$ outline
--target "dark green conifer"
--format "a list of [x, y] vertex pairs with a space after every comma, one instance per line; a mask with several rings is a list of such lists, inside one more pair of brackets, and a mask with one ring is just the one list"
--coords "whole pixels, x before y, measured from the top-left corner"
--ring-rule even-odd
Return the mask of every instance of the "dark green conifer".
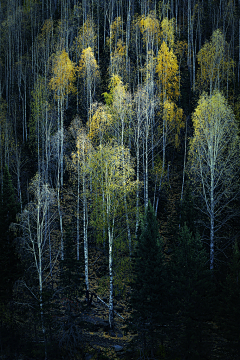
[[16, 250], [14, 243], [14, 234], [9, 228], [12, 222], [16, 222], [16, 215], [19, 210], [19, 206], [16, 200], [10, 174], [7, 165], [4, 169], [3, 180], [0, 197], [0, 273], [0, 301], [3, 302], [11, 300], [12, 288], [14, 283], [21, 274], [20, 267], [20, 261], [18, 256]]
[[153, 340], [156, 335], [160, 336], [162, 327], [165, 321], [167, 300], [167, 279], [162, 249], [163, 245], [159, 234], [158, 225], [153, 209], [150, 203], [149, 203], [139, 229], [137, 239], [137, 245], [133, 260], [133, 268], [134, 280], [132, 284], [132, 290], [130, 303], [133, 310], [132, 315], [131, 322], [138, 334], [142, 336], [142, 343], [145, 349], [149, 338], [152, 348]]
[[67, 226], [66, 234], [64, 243], [65, 247], [64, 260], [61, 261], [61, 282], [64, 290], [63, 291], [65, 295], [69, 298], [74, 299], [78, 296], [81, 296], [83, 293], [83, 286], [84, 282], [83, 277], [83, 270], [84, 272], [83, 266], [84, 262], [83, 259], [83, 255], [78, 261], [76, 257], [76, 252], [74, 239], [73, 232], [70, 226]]
[[239, 246], [236, 240], [233, 249], [233, 255], [231, 261], [229, 265], [229, 270], [220, 296], [219, 309], [220, 307], [219, 316], [217, 322], [219, 326], [221, 337], [222, 335], [228, 340], [225, 343], [225, 349], [228, 353], [232, 354], [232, 358], [239, 358], [240, 354], [240, 290], [240, 255]]
[[183, 198], [179, 205], [179, 212], [180, 216], [179, 221], [180, 227], [183, 227], [185, 223], [190, 231], [194, 234], [196, 231], [197, 226], [196, 221], [199, 220], [199, 215], [195, 209], [192, 194], [192, 190], [189, 184], [190, 183], [187, 183], [185, 193]]
[[213, 287], [210, 271], [208, 268], [208, 257], [198, 234], [193, 236], [186, 224], [180, 229], [180, 232], [177, 244], [173, 255], [171, 264], [172, 272], [172, 288], [175, 301], [174, 321], [178, 332], [178, 351], [187, 359], [202, 359], [204, 356], [204, 352], [207, 348], [204, 342], [204, 336], [211, 312], [211, 298]]

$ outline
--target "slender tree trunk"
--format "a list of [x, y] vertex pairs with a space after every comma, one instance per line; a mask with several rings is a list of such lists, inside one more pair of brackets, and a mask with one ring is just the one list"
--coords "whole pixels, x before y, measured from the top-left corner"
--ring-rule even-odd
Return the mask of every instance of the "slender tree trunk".
[[184, 156], [184, 163], [183, 172], [182, 183], [181, 196], [180, 200], [182, 203], [183, 197], [184, 187], [185, 177], [185, 173], [186, 161], [187, 143], [187, 118], [186, 116], [185, 131], [185, 139]]
[[111, 329], [114, 327], [114, 319], [113, 300], [113, 237], [114, 219], [113, 221], [112, 228], [111, 230], [110, 221], [110, 200], [108, 195], [107, 198], [107, 213], [108, 229], [109, 249], [109, 325]]
[[129, 251], [130, 257], [132, 253], [132, 247], [131, 234], [129, 222], [128, 211], [127, 206], [126, 187], [125, 179], [126, 179], [125, 169], [125, 165], [124, 148], [123, 144], [124, 130], [124, 118], [121, 117], [122, 129], [121, 139], [122, 155], [122, 160], [124, 172], [123, 177], [124, 175], [124, 185], [125, 183], [124, 190], [124, 201], [125, 213], [127, 229], [128, 239]]
[[83, 174], [83, 222], [84, 240], [84, 252], [85, 270], [85, 279], [86, 289], [88, 292], [89, 288], [88, 267], [88, 241], [87, 234], [88, 220], [87, 207], [86, 190], [85, 177]]
[[147, 122], [146, 126], [147, 126], [145, 137], [145, 196], [144, 203], [146, 209], [148, 205], [148, 127], [149, 123], [148, 115], [146, 120]]
[[[47, 359], [47, 349], [46, 338], [44, 321], [43, 304], [42, 296], [43, 286], [42, 271], [43, 273], [42, 264], [42, 252], [43, 238], [42, 240], [43, 233], [42, 235], [43, 225], [40, 221], [40, 204], [38, 204], [37, 211], [37, 239], [38, 253], [36, 257], [35, 256], [35, 260], [36, 266], [38, 262], [38, 267], [39, 287], [39, 301], [40, 311], [42, 330], [44, 340], [45, 350], [45, 360]], [[38, 190], [36, 191], [40, 192], [40, 184], [38, 186]], [[37, 257], [38, 255], [38, 259], [37, 261]]]
[[159, 203], [160, 193], [162, 186], [162, 182], [164, 171], [165, 166], [166, 148], [166, 135], [167, 129], [165, 128], [166, 124], [166, 122], [164, 118], [163, 121], [163, 147], [162, 164], [162, 170], [159, 185], [158, 190], [158, 194], [156, 202], [155, 213], [156, 217], [157, 215], [158, 207]]
[[139, 137], [138, 135], [137, 144], [137, 156], [136, 154], [137, 160], [137, 182], [136, 199], [136, 222], [135, 235], [137, 235], [138, 228], [139, 224], [139, 191], [140, 193], [139, 184], [139, 165], [140, 161], [139, 156]]
[[[61, 119], [59, 125], [59, 119], [58, 122], [58, 131], [59, 129], [58, 137], [57, 142], [58, 140], [58, 161], [57, 180], [57, 201], [58, 205], [59, 221], [60, 228], [61, 244], [61, 260], [64, 260], [64, 252], [63, 233], [62, 213], [60, 197], [60, 192], [62, 188], [61, 186], [62, 178], [62, 171], [61, 173], [62, 167], [62, 136], [61, 132], [62, 128], [62, 104], [60, 113]], [[59, 109], [60, 101], [58, 98], [58, 120], [59, 118]]]
[[77, 259], [79, 262], [80, 254], [80, 163], [79, 158], [78, 156], [77, 165], [77, 172], [78, 176], [77, 183], [77, 220], [76, 218], [77, 222]]
[[211, 201], [210, 207], [211, 205], [210, 224], [211, 228], [210, 231], [210, 270], [213, 270], [214, 268], [214, 178], [212, 170], [211, 171], [211, 197], [210, 201]]

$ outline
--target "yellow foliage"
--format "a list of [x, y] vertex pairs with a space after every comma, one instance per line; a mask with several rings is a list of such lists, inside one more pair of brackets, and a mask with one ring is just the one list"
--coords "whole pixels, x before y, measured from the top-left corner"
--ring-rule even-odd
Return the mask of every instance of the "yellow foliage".
[[220, 90], [220, 85], [222, 81], [230, 78], [233, 76], [234, 62], [228, 55], [228, 50], [227, 52], [228, 45], [224, 38], [224, 36], [219, 29], [214, 31], [212, 35], [211, 40], [206, 42], [197, 55], [197, 59], [200, 66], [197, 78], [198, 86], [201, 89], [207, 90], [207, 88], [210, 88], [210, 93], [215, 89]]
[[55, 95], [57, 99], [62, 99], [68, 94], [71, 92], [75, 92], [76, 90], [74, 85], [76, 68], [75, 67], [73, 63], [69, 58], [68, 53], [64, 50], [60, 52], [57, 52], [53, 60], [53, 76], [50, 81], [50, 85], [51, 89], [55, 91]]
[[206, 208], [206, 212], [210, 217], [212, 215], [210, 204], [214, 200], [215, 216], [219, 216], [224, 208], [222, 205], [224, 198], [229, 205], [230, 196], [237, 190], [236, 186], [237, 184], [236, 180], [237, 170], [239, 167], [239, 161], [240, 147], [236, 121], [232, 110], [224, 96], [215, 89], [211, 95], [203, 93], [198, 101], [198, 105], [193, 114], [192, 118], [194, 130], [194, 135], [190, 142], [190, 148], [188, 156], [192, 180], [199, 185], [198, 189], [202, 191], [204, 196]]
[[112, 74], [108, 88], [109, 88], [109, 93], [106, 92], [104, 93], [103, 94], [105, 98], [106, 104], [110, 106], [111, 105], [112, 105], [114, 99], [114, 95], [119, 87], [123, 89], [122, 90], [125, 94], [126, 88], [123, 84], [120, 76], [116, 74]]
[[115, 74], [114, 73], [111, 77], [110, 83], [109, 85], [109, 89], [112, 94], [114, 90], [114, 89], [118, 87], [118, 86], [123, 84], [122, 83], [121, 77]]
[[[39, 59], [45, 64], [49, 59], [49, 54], [51, 54], [53, 50], [55, 44], [54, 29], [54, 23], [52, 19], [46, 19], [44, 23], [40, 33], [37, 37], [37, 47], [39, 54]], [[49, 66], [49, 63], [46, 64]]]
[[180, 95], [179, 82], [179, 69], [176, 55], [172, 52], [174, 51], [168, 47], [165, 41], [163, 41], [160, 48], [158, 53], [157, 60], [156, 71], [158, 76], [160, 103], [162, 111], [164, 137], [170, 130], [175, 138], [171, 140], [174, 141], [176, 148], [179, 144], [179, 136], [180, 130], [184, 125], [182, 121], [183, 115], [182, 109], [178, 108], [175, 103]]
[[46, 19], [41, 30], [42, 34], [42, 35], [44, 38], [48, 36], [49, 33], [53, 31], [53, 20], [51, 19]]
[[157, 20], [156, 15], [154, 12], [150, 12], [146, 17], [143, 15], [140, 20], [139, 22], [141, 33], [143, 34], [143, 38], [146, 45], [149, 41], [154, 42], [157, 44], [160, 38], [160, 27], [158, 19]]
[[162, 20], [161, 25], [161, 36], [163, 40], [170, 48], [172, 48], [174, 44], [174, 32], [175, 19], [173, 18], [170, 20], [166, 17]]
[[98, 105], [96, 109], [96, 105], [93, 105], [92, 114], [87, 124], [87, 126], [89, 130], [88, 135], [91, 140], [102, 139], [103, 139], [106, 134], [107, 130], [111, 125], [112, 121], [112, 117], [107, 111], [104, 105]]
[[160, 18], [168, 17], [167, 16], [168, 14], [171, 10], [170, 5], [168, 0], [167, 2], [164, 0], [159, 0], [158, 5], [159, 10], [159, 14]]
[[107, 41], [107, 44], [110, 45], [110, 43], [114, 45], [114, 47], [116, 47], [118, 42], [118, 39], [123, 37], [124, 33], [123, 27], [123, 23], [121, 17], [117, 17], [111, 24], [110, 27], [110, 37]]
[[185, 125], [182, 121], [183, 115], [183, 111], [182, 109], [177, 107], [175, 103], [166, 100], [163, 105], [163, 115], [164, 119], [168, 125], [171, 130], [174, 130], [174, 141], [176, 149], [179, 145], [179, 135], [181, 128]]
[[[112, 145], [106, 145], [104, 146], [100, 145], [95, 152], [92, 157], [91, 170], [94, 175], [94, 185], [96, 195], [98, 190], [98, 189], [105, 194], [107, 198], [111, 199], [112, 203], [111, 206], [112, 210], [116, 210], [116, 204], [119, 204], [121, 200], [120, 196], [124, 190], [129, 193], [135, 190], [136, 186], [136, 182], [132, 181], [132, 177], [134, 176], [134, 170], [129, 150], [126, 148], [114, 144]], [[112, 212], [111, 216], [114, 215]]]
[[80, 55], [82, 53], [83, 49], [89, 48], [90, 47], [94, 51], [96, 47], [96, 38], [97, 38], [95, 34], [95, 25], [92, 20], [88, 18], [80, 29], [78, 37], [76, 39], [76, 44], [78, 52]]
[[93, 150], [93, 147], [91, 142], [89, 138], [86, 133], [84, 128], [78, 130], [78, 134], [76, 142], [77, 152], [75, 155], [74, 152], [72, 155], [73, 161], [76, 161], [76, 156], [77, 154], [78, 159], [82, 159], [81, 160], [84, 158], [86, 162], [86, 160], [90, 155]]
[[166, 100], [173, 100], [177, 99], [180, 94], [179, 87], [179, 69], [176, 55], [174, 54], [172, 48], [170, 51], [165, 41], [163, 41], [159, 50], [157, 58], [156, 72], [157, 72], [159, 80], [160, 91], [160, 97], [162, 102]]
[[182, 60], [185, 54], [185, 56], [187, 55], [188, 45], [186, 41], [177, 41], [177, 42], [174, 46], [174, 52], [176, 55], [178, 59], [179, 65], [180, 66]]
[[144, 79], [146, 82], [153, 81], [153, 77], [155, 73], [156, 63], [156, 58], [152, 50], [151, 50], [147, 52], [147, 57], [146, 64], [145, 68], [142, 69], [142, 74], [143, 72]]
[[[208, 149], [209, 153], [215, 150], [216, 155], [218, 150], [220, 155], [220, 150], [224, 153], [224, 140], [228, 140], [229, 134], [231, 134], [232, 138], [237, 138], [237, 134], [236, 129], [237, 129], [233, 112], [231, 108], [222, 94], [218, 91], [214, 91], [210, 97], [205, 93], [203, 93], [198, 102], [198, 105], [194, 112], [192, 118], [194, 129], [194, 137], [191, 142], [191, 148], [194, 149], [200, 148], [204, 146]], [[229, 148], [229, 143], [226, 142], [226, 143]], [[191, 149], [192, 153], [195, 152]], [[233, 140], [232, 143], [233, 146]]]
[[99, 73], [99, 67], [96, 60], [93, 52], [91, 47], [87, 47], [89, 48], [83, 49], [80, 62], [79, 63], [78, 71], [81, 77], [86, 78], [92, 83], [94, 80], [100, 76]]
[[120, 39], [118, 39], [117, 46], [115, 49], [116, 50], [112, 53], [111, 54], [111, 72], [114, 74], [120, 74], [122, 75], [126, 73], [126, 46], [122, 40]]

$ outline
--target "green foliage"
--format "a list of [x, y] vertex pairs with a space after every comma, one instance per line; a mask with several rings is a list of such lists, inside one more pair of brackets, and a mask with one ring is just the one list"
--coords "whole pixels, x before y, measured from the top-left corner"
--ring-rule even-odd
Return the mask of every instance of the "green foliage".
[[219, 315], [217, 319], [217, 323], [219, 327], [221, 335], [223, 335], [228, 340], [225, 344], [225, 348], [231, 353], [233, 357], [240, 355], [240, 338], [239, 334], [240, 314], [239, 304], [240, 300], [240, 255], [238, 243], [237, 241], [234, 242], [232, 258], [229, 264], [229, 270], [223, 285], [222, 293], [220, 294], [219, 309]]
[[21, 276], [21, 272], [20, 261], [16, 251], [16, 248], [14, 244], [14, 234], [9, 228], [12, 222], [16, 222], [16, 215], [19, 210], [19, 205], [17, 201], [15, 196], [10, 174], [7, 166], [5, 166], [3, 176], [3, 184], [1, 188], [0, 201], [0, 234], [1, 232], [0, 241], [0, 267], [1, 271], [0, 282], [0, 302], [4, 302], [11, 299], [12, 289], [14, 282]]
[[220, 90], [223, 82], [225, 82], [233, 77], [234, 61], [229, 56], [228, 45], [221, 31], [217, 28], [212, 34], [210, 42], [206, 42], [199, 52], [197, 57], [200, 67], [198, 74], [198, 87], [199, 91], [210, 89], [210, 95], [214, 89]]
[[207, 326], [207, 321], [211, 320], [211, 306], [213, 286], [210, 271], [208, 268], [207, 254], [202, 244], [199, 234], [193, 235], [185, 224], [181, 229], [171, 263], [172, 283], [172, 294], [175, 307], [174, 316], [174, 321], [182, 328], [178, 338], [178, 342], [179, 351], [188, 356], [188, 359], [202, 359], [205, 350], [202, 345], [202, 343]]
[[29, 121], [29, 136], [31, 144], [34, 148], [35, 151], [37, 151], [37, 145], [40, 146], [43, 144], [38, 144], [38, 141], [42, 135], [43, 137], [46, 130], [44, 127], [44, 123], [45, 117], [49, 107], [47, 90], [45, 82], [43, 78], [39, 77], [34, 85], [34, 90], [32, 91], [31, 112], [31, 117]]
[[166, 313], [168, 306], [168, 286], [166, 268], [164, 262], [162, 246], [162, 240], [159, 235], [159, 230], [157, 221], [152, 207], [150, 201], [140, 225], [137, 237], [137, 244], [133, 260], [133, 273], [134, 279], [131, 285], [132, 290], [130, 303], [133, 311], [131, 317], [132, 327], [141, 334], [144, 347], [146, 347], [146, 337], [150, 337], [152, 343], [154, 336], [154, 329], [160, 329], [157, 327], [163, 325], [166, 318]]
[[194, 206], [194, 199], [192, 194], [192, 190], [190, 186], [190, 185], [189, 181], [186, 185], [186, 188], [185, 193], [183, 199], [179, 205], [179, 210], [180, 216], [179, 223], [181, 228], [186, 224], [190, 232], [193, 234], [196, 232], [197, 226], [197, 220], [199, 220], [199, 214], [198, 214], [196, 209]]
[[64, 255], [64, 260], [61, 260], [61, 282], [64, 289], [64, 294], [67, 298], [72, 299], [76, 297], [81, 297], [83, 294], [83, 288], [84, 280], [83, 278], [84, 268], [83, 251], [82, 253], [81, 259], [77, 260], [76, 257], [76, 246], [74, 240], [74, 235], [70, 225], [68, 225], [65, 236], [64, 247], [65, 252]]

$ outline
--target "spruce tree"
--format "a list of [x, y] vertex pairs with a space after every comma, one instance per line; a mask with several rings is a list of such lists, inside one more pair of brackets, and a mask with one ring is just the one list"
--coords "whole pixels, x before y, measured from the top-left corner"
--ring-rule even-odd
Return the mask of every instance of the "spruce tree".
[[195, 208], [195, 206], [192, 194], [192, 190], [189, 183], [187, 181], [185, 193], [183, 198], [179, 205], [179, 215], [180, 213], [179, 222], [180, 228], [184, 227], [185, 222], [190, 232], [195, 233], [196, 231], [196, 223], [198, 219], [199, 221], [199, 214]]
[[64, 240], [64, 260], [61, 260], [60, 267], [61, 265], [61, 271], [60, 275], [62, 291], [61, 290], [62, 299], [61, 306], [58, 312], [60, 321], [59, 325], [61, 337], [59, 344], [63, 354], [65, 351], [72, 356], [76, 353], [81, 350], [82, 344], [82, 332], [84, 325], [81, 317], [86, 306], [80, 300], [84, 292], [83, 290], [84, 282], [83, 275], [84, 277], [84, 268], [83, 251], [81, 252], [82, 256], [77, 261], [76, 250], [76, 245], [74, 239], [74, 232], [71, 224], [66, 225], [66, 232]]
[[65, 241], [64, 243], [65, 247], [64, 260], [61, 260], [61, 284], [63, 288], [63, 292], [66, 297], [72, 300], [76, 299], [76, 297], [81, 297], [83, 294], [83, 287], [84, 281], [83, 276], [84, 268], [83, 266], [84, 262], [82, 252], [79, 261], [76, 257], [76, 252], [74, 239], [74, 235], [70, 225], [68, 225], [66, 231]]
[[240, 354], [240, 310], [239, 306], [240, 300], [240, 255], [239, 246], [236, 240], [233, 247], [233, 253], [232, 258], [229, 265], [229, 269], [224, 283], [223, 284], [223, 290], [220, 294], [219, 309], [219, 315], [217, 319], [217, 323], [219, 327], [220, 332], [220, 336], [224, 336], [227, 340], [224, 344], [225, 350], [232, 355], [232, 358], [239, 358]]
[[210, 271], [208, 268], [208, 262], [207, 253], [203, 247], [199, 234], [193, 235], [185, 223], [180, 230], [177, 244], [171, 261], [172, 279], [172, 287], [175, 310], [173, 316], [176, 328], [180, 329], [178, 333], [178, 343], [176, 347], [179, 355], [179, 351], [187, 359], [202, 359], [204, 355], [203, 353], [206, 348], [206, 342], [203, 349], [204, 334], [206, 330], [207, 322], [211, 317], [211, 303], [213, 287]]
[[14, 242], [14, 234], [9, 228], [11, 223], [16, 221], [16, 215], [19, 209], [15, 196], [10, 175], [7, 166], [4, 168], [2, 185], [0, 189], [0, 321], [1, 319], [0, 328], [1, 350], [2, 353], [7, 347], [12, 348], [16, 348], [18, 343], [17, 339], [19, 339], [18, 326], [15, 320], [12, 306], [9, 306], [13, 299], [13, 286], [16, 280], [20, 278], [23, 272], [20, 260], [18, 256]]
[[19, 257], [18, 257], [14, 243], [14, 234], [9, 228], [11, 223], [16, 221], [16, 215], [19, 210], [19, 206], [15, 196], [10, 174], [7, 166], [5, 166], [3, 175], [3, 179], [0, 197], [0, 265], [0, 302], [4, 303], [10, 300], [12, 295], [12, 288], [14, 283], [21, 274], [20, 268], [21, 269]]
[[[162, 248], [163, 244], [159, 234], [158, 225], [152, 206], [149, 202], [139, 228], [137, 236], [137, 244], [133, 259], [133, 268], [134, 280], [132, 283], [132, 289], [130, 302], [132, 310], [131, 323], [133, 327], [141, 337], [141, 341], [144, 346], [144, 351], [148, 346], [148, 340], [150, 340], [151, 349], [153, 344], [153, 340], [157, 334], [161, 336], [161, 327], [165, 322], [167, 299], [167, 280]], [[154, 331], [157, 329], [157, 333]]]

